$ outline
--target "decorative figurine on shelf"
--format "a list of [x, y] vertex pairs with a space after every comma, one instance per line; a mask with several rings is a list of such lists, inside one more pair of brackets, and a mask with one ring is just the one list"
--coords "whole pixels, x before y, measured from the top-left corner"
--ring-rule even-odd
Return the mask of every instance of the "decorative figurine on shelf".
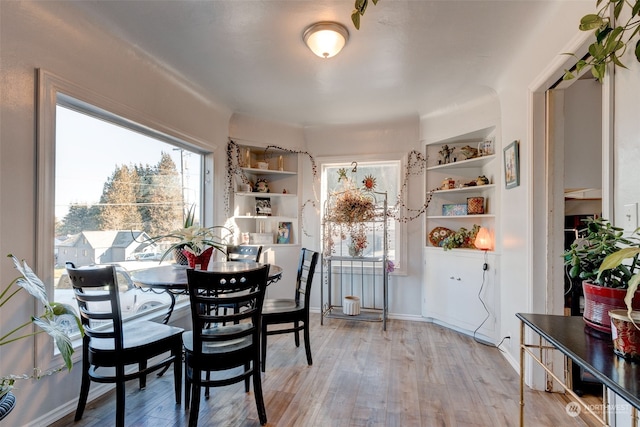
[[455, 180], [454, 180], [451, 178], [445, 178], [442, 182], [441, 186], [441, 190], [445, 190], [454, 189], [455, 187]]
[[476, 184], [480, 186], [481, 185], [487, 185], [489, 184], [489, 180], [486, 176], [482, 175], [476, 179]]
[[478, 157], [478, 149], [467, 145], [465, 146], [460, 148], [461, 153], [465, 156], [466, 159], [471, 159], [477, 157]]
[[258, 179], [254, 187], [254, 192], [269, 193], [270, 191], [266, 179], [261, 178], [259, 179]]
[[451, 156], [453, 153], [455, 149], [455, 147], [451, 147], [451, 148], [447, 145], [443, 145], [441, 151], [440, 149], [439, 153], [442, 157], [442, 164], [447, 164], [451, 162]]

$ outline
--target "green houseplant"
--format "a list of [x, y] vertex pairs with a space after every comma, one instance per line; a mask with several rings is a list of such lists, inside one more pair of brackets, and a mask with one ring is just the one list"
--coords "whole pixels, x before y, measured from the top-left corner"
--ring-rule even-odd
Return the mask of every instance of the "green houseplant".
[[638, 268], [638, 257], [634, 258], [631, 263], [621, 264], [601, 272], [600, 268], [607, 256], [617, 252], [626, 247], [640, 247], [636, 232], [629, 236], [625, 236], [623, 229], [614, 226], [605, 219], [598, 218], [586, 220], [586, 227], [587, 235], [582, 239], [576, 240], [564, 254], [564, 261], [568, 269], [568, 273], [571, 278], [582, 280], [583, 291], [585, 299], [585, 304], [583, 317], [588, 325], [605, 333], [611, 333], [610, 319], [608, 315], [608, 310], [624, 308], [624, 298], [630, 280]]
[[[623, 68], [627, 68], [620, 60], [630, 45], [634, 50], [635, 58], [640, 62], [640, 39], [636, 39], [640, 30], [640, 0], [597, 0], [598, 11], [594, 14], [588, 14], [582, 17], [579, 26], [580, 31], [593, 31], [596, 40], [588, 47], [589, 57], [585, 59], [579, 59], [575, 66], [577, 74], [584, 68], [590, 65], [592, 75], [601, 82], [605, 76], [607, 64], [612, 63]], [[566, 70], [564, 80], [571, 79], [575, 77], [573, 72]], [[613, 19], [609, 16], [610, 10], [613, 10]], [[625, 15], [627, 19], [619, 19]]]
[[213, 250], [217, 250], [226, 255], [226, 242], [228, 235], [232, 234], [231, 230], [224, 226], [202, 227], [195, 222], [195, 207], [193, 204], [185, 213], [185, 218], [183, 227], [172, 231], [168, 234], [152, 237], [146, 240], [145, 243], [154, 244], [168, 242], [169, 245], [161, 257], [160, 261], [164, 260], [168, 255], [173, 254], [177, 262], [181, 253], [186, 257], [198, 257], [204, 254], [210, 256]]
[[[29, 321], [0, 336], [0, 346], [4, 346], [20, 340], [28, 338], [43, 332], [49, 335], [54, 341], [64, 361], [63, 367], [42, 373], [37, 367], [32, 374], [16, 375], [9, 375], [0, 377], [0, 399], [11, 398], [15, 402], [11, 392], [16, 381], [22, 379], [37, 379], [64, 369], [71, 370], [73, 365], [72, 356], [74, 351], [71, 339], [67, 332], [65, 322], [71, 315], [74, 319], [82, 336], [84, 332], [82, 325], [73, 308], [65, 303], [49, 302], [44, 283], [24, 261], [20, 262], [17, 258], [9, 253], [8, 257], [12, 258], [15, 267], [21, 275], [11, 281], [0, 293], [0, 309], [11, 301], [13, 297], [22, 291], [26, 291], [38, 301], [43, 307], [44, 312], [39, 316], [35, 316]], [[33, 322], [39, 329], [35, 331], [29, 328]], [[9, 412], [12, 407], [3, 414], [0, 414], [0, 420]]]

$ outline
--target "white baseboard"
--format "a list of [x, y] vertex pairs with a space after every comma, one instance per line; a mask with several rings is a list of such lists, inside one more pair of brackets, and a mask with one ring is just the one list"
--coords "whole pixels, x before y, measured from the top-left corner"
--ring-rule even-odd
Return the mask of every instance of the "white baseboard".
[[[77, 399], [72, 400], [60, 406], [25, 425], [24, 427], [38, 427], [47, 426], [70, 414], [75, 413], [77, 406]], [[115, 384], [106, 384], [92, 383], [88, 397], [87, 404], [105, 394], [115, 388]], [[79, 387], [78, 389], [78, 395], [79, 393]]]

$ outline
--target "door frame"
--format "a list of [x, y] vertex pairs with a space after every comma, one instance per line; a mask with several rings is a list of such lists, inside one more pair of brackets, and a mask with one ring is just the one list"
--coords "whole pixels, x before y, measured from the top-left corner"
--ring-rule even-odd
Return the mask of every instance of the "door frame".
[[[550, 126], [547, 111], [552, 107], [546, 93], [550, 88], [561, 89], [568, 87], [573, 81], [562, 81], [564, 70], [573, 67], [576, 61], [574, 56], [558, 56], [529, 86], [529, 123], [528, 136], [531, 143], [528, 147], [530, 194], [530, 221], [528, 231], [529, 250], [531, 255], [531, 272], [528, 293], [531, 312], [550, 314], [563, 314], [564, 300], [556, 288], [558, 277], [564, 277], [564, 264], [558, 241], [564, 240], [564, 221], [556, 211], [564, 213], [564, 206], [560, 209], [556, 209], [559, 202], [564, 203], [564, 197], [558, 194], [558, 174], [562, 172], [563, 168], [554, 167], [555, 154], [561, 147], [556, 146], [549, 134]], [[613, 98], [614, 94], [613, 69], [609, 68], [602, 85], [602, 212], [604, 217], [613, 218]], [[568, 52], [575, 52], [578, 57], [587, 54], [592, 34], [579, 33], [563, 51]], [[526, 380], [533, 388], [542, 390], [551, 388], [542, 374], [533, 373], [530, 365], [526, 371], [530, 374]], [[563, 368], [559, 362], [554, 370], [562, 375]]]

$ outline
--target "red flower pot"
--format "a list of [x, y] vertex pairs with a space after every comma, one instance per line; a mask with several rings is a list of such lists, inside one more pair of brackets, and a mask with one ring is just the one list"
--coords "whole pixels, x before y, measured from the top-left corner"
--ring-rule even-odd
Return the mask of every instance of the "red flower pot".
[[182, 252], [185, 256], [187, 258], [189, 267], [200, 270], [207, 270], [209, 262], [213, 252], [213, 247], [210, 247], [205, 250], [199, 255], [196, 255], [188, 251], [183, 249]]
[[[595, 329], [606, 333], [611, 334], [611, 320], [608, 311], [621, 309], [626, 310], [626, 305], [623, 300], [626, 294], [626, 289], [612, 288], [596, 285], [585, 281], [583, 282], [584, 304], [584, 308], [583, 317], [586, 324]], [[633, 300], [633, 306], [634, 310], [640, 310], [640, 291], [637, 291]]]

